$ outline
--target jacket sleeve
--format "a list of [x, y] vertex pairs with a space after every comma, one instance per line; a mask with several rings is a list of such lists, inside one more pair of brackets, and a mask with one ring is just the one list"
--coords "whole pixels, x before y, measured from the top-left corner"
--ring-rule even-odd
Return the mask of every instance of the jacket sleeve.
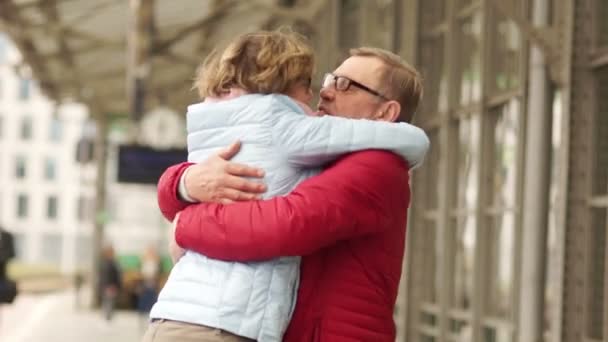
[[188, 166], [192, 165], [192, 163], [185, 162], [170, 167], [163, 173], [159, 179], [157, 186], [157, 198], [159, 207], [163, 215], [167, 220], [172, 221], [177, 213], [181, 211], [190, 204], [184, 201], [181, 201], [178, 195], [178, 191], [179, 181], [181, 176]]
[[[422, 129], [407, 123], [398, 123], [360, 119], [351, 119], [327, 115], [320, 117], [301, 115], [286, 112], [274, 113], [273, 134], [274, 145], [281, 147], [286, 155], [287, 161], [298, 166], [309, 167], [322, 166], [336, 159], [342, 154], [369, 149], [380, 149], [392, 151], [403, 157], [413, 169], [420, 165], [429, 147], [429, 139]], [[275, 106], [274, 108], [280, 110], [286, 106]]]
[[395, 226], [395, 221], [405, 214], [404, 204], [409, 206], [409, 190], [407, 165], [397, 156], [389, 152], [377, 151], [366, 151], [347, 155], [318, 176], [309, 179], [302, 183], [289, 195], [262, 201], [240, 202], [227, 205], [203, 204], [190, 205], [182, 211], [177, 225], [176, 236], [177, 243], [184, 248], [196, 251], [213, 258], [237, 261], [251, 261], [291, 255], [306, 255], [342, 240], [374, 233]]

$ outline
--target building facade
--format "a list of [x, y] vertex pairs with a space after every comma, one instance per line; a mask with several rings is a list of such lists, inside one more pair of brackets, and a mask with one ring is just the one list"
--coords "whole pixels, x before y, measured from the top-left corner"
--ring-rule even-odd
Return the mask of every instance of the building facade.
[[6, 37], [0, 36], [0, 224], [15, 234], [18, 259], [23, 262], [58, 266], [63, 272], [71, 272], [80, 266], [79, 261], [90, 259], [89, 250], [85, 244], [87, 233], [91, 228], [94, 170], [90, 165], [79, 165], [76, 160], [76, 144], [82, 135], [88, 112], [84, 106], [73, 104], [57, 105], [41, 94], [27, 67], [21, 65], [21, 55]]
[[375, 45], [395, 51], [419, 68], [425, 80], [425, 100], [414, 121], [428, 132], [432, 146], [424, 166], [413, 173], [413, 195], [402, 284], [395, 317], [400, 341], [427, 342], [449, 341], [550, 342], [608, 341], [608, 80], [608, 2], [601, 0], [514, 0], [388, 0], [366, 1], [344, 0], [328, 2], [313, 39], [318, 43], [321, 70], [331, 70], [345, 55], [348, 46]]

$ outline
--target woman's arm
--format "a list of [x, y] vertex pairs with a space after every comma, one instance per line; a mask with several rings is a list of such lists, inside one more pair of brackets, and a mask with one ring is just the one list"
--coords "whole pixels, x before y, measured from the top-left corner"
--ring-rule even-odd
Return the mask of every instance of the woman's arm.
[[418, 166], [422, 161], [429, 147], [429, 139], [423, 130], [410, 124], [360, 119], [351, 119], [327, 115], [322, 117], [315, 117], [304, 115], [297, 115], [287, 110], [285, 106], [273, 106], [277, 112], [273, 116], [273, 142], [284, 151], [288, 162], [301, 166], [308, 167], [321, 166], [346, 153], [369, 149], [377, 149], [388, 150], [398, 154], [406, 160], [412, 169]]

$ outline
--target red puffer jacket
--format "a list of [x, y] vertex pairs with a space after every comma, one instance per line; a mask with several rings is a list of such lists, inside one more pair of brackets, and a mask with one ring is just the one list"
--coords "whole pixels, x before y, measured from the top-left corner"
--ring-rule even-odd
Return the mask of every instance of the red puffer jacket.
[[177, 227], [176, 238], [179, 245], [214, 258], [239, 261], [260, 260], [288, 255], [302, 255], [301, 277], [296, 308], [284, 341], [395, 341], [393, 315], [405, 246], [406, 219], [410, 195], [407, 163], [390, 152], [366, 151], [348, 155], [327, 168], [323, 173], [302, 183], [289, 195], [264, 201], [234, 203], [229, 205], [209, 204], [186, 205], [178, 200], [176, 193], [179, 178], [189, 164], [184, 163], [168, 169], [159, 181], [158, 198], [160, 207], [166, 217], [172, 220], [178, 211], [182, 211]]

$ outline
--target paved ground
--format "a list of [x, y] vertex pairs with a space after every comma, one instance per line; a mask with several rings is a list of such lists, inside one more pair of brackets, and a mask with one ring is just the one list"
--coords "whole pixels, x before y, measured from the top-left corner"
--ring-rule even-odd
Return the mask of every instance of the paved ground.
[[[21, 294], [12, 305], [0, 307], [0, 342], [79, 342], [83, 341], [90, 342], [135, 342], [140, 340], [147, 323], [132, 311], [118, 311], [113, 320], [109, 322], [105, 321], [99, 311], [93, 311], [89, 309], [76, 309], [74, 292], [64, 291], [42, 294]], [[83, 298], [90, 298], [87, 293], [83, 293]]]

